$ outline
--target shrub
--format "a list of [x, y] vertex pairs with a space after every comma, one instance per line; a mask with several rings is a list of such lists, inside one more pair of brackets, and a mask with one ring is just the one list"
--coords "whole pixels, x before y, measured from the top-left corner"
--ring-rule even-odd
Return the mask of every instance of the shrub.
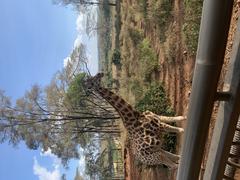
[[165, 33], [168, 28], [168, 26], [170, 22], [173, 18], [172, 10], [173, 10], [174, 1], [170, 0], [157, 0], [156, 2], [152, 3], [150, 7], [149, 8], [149, 15], [148, 13], [149, 19], [152, 19], [154, 23], [156, 23], [159, 28], [159, 33], [160, 41], [163, 42], [165, 41], [166, 37]]
[[139, 62], [141, 63], [140, 67], [141, 71], [141, 73], [144, 77], [144, 81], [149, 81], [151, 80], [151, 76], [152, 72], [157, 71], [158, 71], [159, 67], [157, 56], [157, 55], [152, 48], [151, 49], [150, 43], [148, 39], [144, 39], [139, 45], [138, 47], [139, 49]]
[[[175, 115], [174, 114], [174, 112], [170, 106], [170, 102], [162, 85], [152, 85], [147, 91], [142, 99], [136, 103], [136, 109], [142, 112], [148, 110], [160, 115], [171, 116]], [[165, 134], [163, 138], [164, 140], [162, 147], [164, 149], [170, 152], [174, 152], [175, 151], [176, 141], [176, 135], [174, 134], [168, 133], [170, 134]]]
[[112, 63], [116, 65], [117, 67], [121, 67], [121, 54], [119, 50], [117, 49], [115, 49], [112, 55]]
[[142, 31], [140, 30], [135, 29], [133, 28], [129, 28], [128, 31], [129, 31], [129, 35], [134, 45], [135, 46], [136, 46], [143, 40], [144, 36]]
[[166, 116], [171, 116], [175, 114], [170, 106], [170, 102], [162, 85], [151, 85], [149, 89], [146, 91], [145, 95], [141, 100], [136, 103], [136, 107], [139, 111], [143, 112], [147, 110], [151, 111], [157, 114], [165, 115]]

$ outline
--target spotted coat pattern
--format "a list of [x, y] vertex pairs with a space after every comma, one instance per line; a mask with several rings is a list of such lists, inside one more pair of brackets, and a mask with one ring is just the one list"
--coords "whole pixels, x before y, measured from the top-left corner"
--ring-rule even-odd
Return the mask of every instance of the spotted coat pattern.
[[177, 167], [180, 156], [163, 150], [161, 149], [163, 133], [167, 132], [182, 133], [184, 129], [172, 126], [166, 123], [176, 122], [181, 121], [187, 119], [182, 116], [172, 117], [160, 116], [148, 111], [141, 113], [137, 111], [123, 99], [108, 89], [101, 86], [101, 79], [104, 75], [102, 73], [98, 73], [96, 76], [88, 78], [85, 83], [85, 87], [86, 87], [88, 91], [94, 91], [101, 96], [113, 106], [119, 114], [128, 133], [129, 140], [131, 148], [136, 159], [144, 164], [149, 165], [156, 165], [163, 164], [171, 168], [175, 168]]

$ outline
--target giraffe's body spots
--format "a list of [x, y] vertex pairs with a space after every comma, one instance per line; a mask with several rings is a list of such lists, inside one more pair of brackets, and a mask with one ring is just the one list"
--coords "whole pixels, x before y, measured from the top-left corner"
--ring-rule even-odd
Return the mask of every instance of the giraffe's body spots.
[[101, 86], [100, 80], [104, 75], [100, 73], [95, 76], [88, 79], [85, 84], [87, 88], [98, 93], [100, 95], [114, 107], [119, 114], [122, 119], [124, 125], [128, 132], [129, 140], [131, 148], [136, 158], [144, 164], [151, 165], [156, 165], [163, 164], [167, 166], [172, 168], [176, 168], [180, 157], [179, 156], [163, 150], [161, 148], [163, 134], [166, 132], [182, 133], [183, 129], [169, 125], [168, 123], [185, 120], [187, 118], [180, 116], [176, 117], [172, 117], [160, 116], [148, 111], [141, 113], [133, 109], [131, 105], [126, 102], [120, 97], [115, 94], [111, 91]]

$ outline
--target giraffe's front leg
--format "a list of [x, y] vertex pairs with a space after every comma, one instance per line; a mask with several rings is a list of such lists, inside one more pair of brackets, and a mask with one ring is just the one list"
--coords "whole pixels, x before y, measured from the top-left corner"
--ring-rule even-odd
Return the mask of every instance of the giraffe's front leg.
[[162, 149], [160, 149], [160, 150], [164, 156], [168, 157], [169, 158], [177, 163], [178, 163], [179, 159], [180, 159], [180, 155], [174, 154], [169, 152]]
[[157, 120], [161, 122], [168, 123], [176, 122], [180, 122], [186, 120], [186, 116], [174, 116], [176, 117], [162, 116], [158, 115], [152, 112], [147, 110], [148, 111], [146, 111], [143, 113], [145, 116], [152, 117]]
[[161, 129], [162, 129], [167, 132], [182, 133], [184, 132], [184, 129], [179, 127], [172, 126], [162, 122], [160, 123]]

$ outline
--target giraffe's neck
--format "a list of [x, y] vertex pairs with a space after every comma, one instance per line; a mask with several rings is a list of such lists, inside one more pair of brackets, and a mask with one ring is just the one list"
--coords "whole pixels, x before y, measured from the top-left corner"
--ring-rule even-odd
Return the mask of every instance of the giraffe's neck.
[[138, 122], [138, 118], [140, 115], [140, 113], [132, 108], [133, 107], [124, 100], [122, 98], [115, 94], [111, 91], [106, 88], [102, 87], [98, 87], [98, 88], [93, 89], [108, 102], [112, 105], [119, 114], [122, 119], [124, 125], [126, 129], [132, 128], [132, 127], [136, 126]]

